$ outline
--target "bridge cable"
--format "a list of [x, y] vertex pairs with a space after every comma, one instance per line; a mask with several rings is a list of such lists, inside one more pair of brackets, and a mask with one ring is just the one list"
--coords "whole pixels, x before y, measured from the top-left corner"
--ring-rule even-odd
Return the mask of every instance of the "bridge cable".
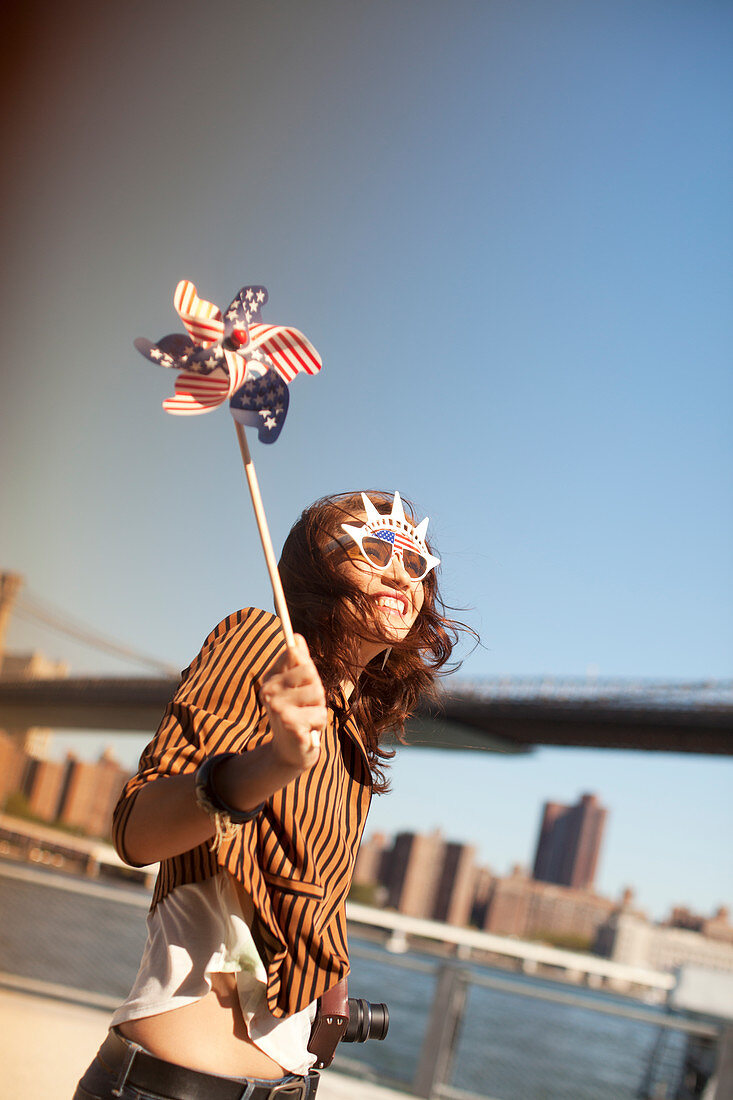
[[39, 622], [51, 629], [95, 650], [107, 652], [115, 656], [141, 664], [167, 676], [177, 676], [180, 670], [174, 666], [106, 636], [78, 620], [74, 620], [65, 612], [33, 597], [25, 593], [18, 597], [13, 612], [24, 619]]

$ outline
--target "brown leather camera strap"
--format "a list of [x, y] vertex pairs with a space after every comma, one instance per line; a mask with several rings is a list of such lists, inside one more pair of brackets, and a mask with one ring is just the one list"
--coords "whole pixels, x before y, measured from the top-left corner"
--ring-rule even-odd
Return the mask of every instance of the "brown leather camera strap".
[[316, 1018], [312, 1027], [308, 1048], [310, 1052], [316, 1054], [317, 1058], [314, 1069], [327, 1068], [333, 1060], [337, 1046], [345, 1031], [349, 1020], [348, 995], [348, 980], [345, 978], [319, 998]]

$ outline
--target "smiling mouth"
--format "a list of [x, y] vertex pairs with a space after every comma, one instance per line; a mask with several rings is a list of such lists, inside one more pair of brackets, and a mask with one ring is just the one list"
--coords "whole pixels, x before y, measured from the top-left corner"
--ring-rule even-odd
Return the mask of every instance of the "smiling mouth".
[[377, 606], [389, 610], [398, 612], [401, 615], [406, 615], [408, 610], [408, 604], [406, 599], [402, 597], [394, 597], [385, 595], [381, 595], [376, 598]]

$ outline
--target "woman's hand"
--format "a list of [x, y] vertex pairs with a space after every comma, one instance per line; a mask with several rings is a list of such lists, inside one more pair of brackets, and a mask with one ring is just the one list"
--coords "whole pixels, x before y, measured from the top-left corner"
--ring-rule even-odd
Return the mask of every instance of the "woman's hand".
[[328, 716], [324, 689], [304, 637], [295, 635], [296, 649], [286, 651], [260, 683], [259, 698], [267, 712], [272, 733], [272, 748], [278, 762], [284, 766], [302, 771], [311, 767], [318, 757], [320, 749], [320, 734], [326, 727]]

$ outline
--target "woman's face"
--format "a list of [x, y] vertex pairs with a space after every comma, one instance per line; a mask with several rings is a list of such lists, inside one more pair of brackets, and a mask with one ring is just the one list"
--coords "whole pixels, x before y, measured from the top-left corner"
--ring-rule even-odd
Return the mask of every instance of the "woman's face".
[[376, 570], [362, 555], [358, 546], [348, 547], [340, 567], [354, 584], [369, 598], [373, 608], [374, 620], [380, 633], [394, 644], [406, 638], [424, 603], [423, 582], [411, 579], [404, 568], [401, 556], [395, 551], [386, 569]]

